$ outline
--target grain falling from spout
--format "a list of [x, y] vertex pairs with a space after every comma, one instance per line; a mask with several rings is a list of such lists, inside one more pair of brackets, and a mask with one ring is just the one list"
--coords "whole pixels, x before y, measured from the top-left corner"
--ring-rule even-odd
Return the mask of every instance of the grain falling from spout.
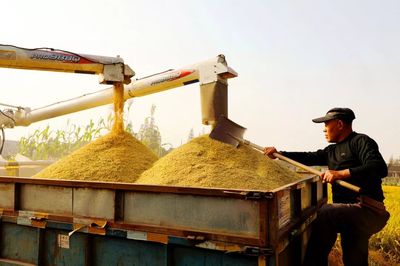
[[124, 96], [124, 87], [122, 83], [119, 82], [114, 84], [113, 89], [114, 115], [114, 123], [112, 129], [112, 131], [118, 134], [124, 131], [123, 116]]
[[36, 174], [34, 177], [58, 179], [88, 180], [93, 181], [124, 182], [133, 183], [142, 172], [149, 168], [157, 160], [157, 156], [149, 149], [129, 133], [124, 130], [123, 120], [124, 92], [123, 83], [118, 83], [113, 87], [114, 113], [114, 121], [111, 132], [91, 142]]

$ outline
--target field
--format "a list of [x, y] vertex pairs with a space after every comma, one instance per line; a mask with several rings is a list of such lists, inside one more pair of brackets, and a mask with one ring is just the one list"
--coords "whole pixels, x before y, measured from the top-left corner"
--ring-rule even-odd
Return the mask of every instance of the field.
[[385, 200], [385, 204], [387, 208], [391, 215], [388, 223], [382, 231], [376, 234], [372, 237], [370, 241], [370, 245], [371, 249], [377, 250], [383, 253], [387, 259], [393, 262], [400, 264], [400, 204], [400, 186], [384, 186]]
[[[385, 201], [385, 205], [390, 213], [391, 216], [387, 224], [383, 230], [372, 236], [370, 240], [369, 259], [371, 266], [389, 266], [400, 265], [400, 204], [399, 206], [400, 198], [400, 186], [384, 186]], [[340, 266], [344, 264], [341, 261], [341, 251], [339, 242], [337, 242], [330, 255], [330, 265], [335, 266]]]

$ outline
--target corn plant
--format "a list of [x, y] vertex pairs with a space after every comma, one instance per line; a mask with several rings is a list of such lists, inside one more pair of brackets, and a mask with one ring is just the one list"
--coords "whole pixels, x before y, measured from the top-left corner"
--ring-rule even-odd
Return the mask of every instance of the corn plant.
[[105, 132], [109, 130], [107, 123], [102, 118], [96, 123], [91, 119], [87, 126], [79, 126], [72, 124], [68, 120], [66, 130], [52, 130], [48, 124], [43, 130], [37, 129], [33, 133], [27, 137], [22, 137], [19, 142], [19, 150], [21, 154], [35, 160], [56, 160], [64, 156], [81, 147], [91, 141], [101, 136]]
[[[65, 130], [52, 130], [48, 124], [43, 130], [37, 129], [30, 135], [26, 137], [22, 137], [19, 142], [19, 150], [21, 154], [35, 160], [56, 160], [69, 154], [75, 150], [103, 135], [112, 129], [113, 121], [113, 115], [109, 114], [106, 119], [102, 118], [96, 121], [90, 119], [87, 125], [80, 126], [73, 124], [68, 120]], [[164, 155], [173, 148], [172, 147], [167, 151], [164, 147], [165, 144], [161, 144], [161, 135], [155, 123], [154, 116], [155, 106], [151, 106], [151, 116], [146, 118], [140, 129], [139, 133], [134, 133], [132, 123], [128, 121], [127, 116], [132, 105], [132, 100], [125, 105], [124, 126], [125, 130], [133, 135], [140, 140], [147, 146], [160, 156]]]

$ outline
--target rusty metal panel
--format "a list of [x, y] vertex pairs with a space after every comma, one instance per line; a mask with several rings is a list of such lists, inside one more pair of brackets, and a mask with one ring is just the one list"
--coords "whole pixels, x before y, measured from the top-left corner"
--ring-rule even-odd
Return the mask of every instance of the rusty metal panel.
[[0, 183], [0, 208], [5, 209], [13, 209], [14, 207], [14, 201], [15, 195], [14, 197], [15, 189], [15, 185], [12, 183]]
[[115, 191], [106, 189], [77, 188], [74, 188], [73, 199], [73, 215], [81, 216], [86, 217], [93, 217], [103, 219], [114, 220], [115, 200]]
[[282, 228], [283, 227], [289, 223], [291, 219], [292, 208], [291, 201], [291, 190], [287, 189], [278, 192], [277, 195], [277, 204], [278, 224], [278, 228]]
[[87, 264], [90, 246], [89, 244], [89, 237], [87, 234], [77, 233], [70, 237], [68, 235], [66, 231], [54, 229], [49, 229], [47, 228], [44, 232], [44, 238], [42, 246], [43, 252], [43, 260], [42, 265], [89, 265]]
[[[4, 222], [0, 224], [1, 233], [0, 236], [0, 257], [4, 259], [14, 260], [14, 262], [22, 262], [18, 265], [34, 265], [38, 265], [38, 257], [40, 245], [40, 233], [39, 229], [26, 226], [22, 226], [11, 223]], [[17, 265], [17, 263], [13, 264], [7, 264], [1, 261], [0, 265]]]
[[24, 210], [42, 212], [67, 215], [72, 215], [72, 188], [67, 187], [49, 186], [44, 185], [22, 184], [20, 190], [20, 209]]
[[160, 244], [151, 242], [130, 240], [113, 237], [93, 236], [91, 239], [91, 247], [92, 251], [91, 256], [92, 261], [91, 265], [101, 266], [118, 265], [153, 265], [168, 266], [168, 257], [167, 246]]
[[142, 193], [128, 192], [125, 194], [124, 211], [124, 221], [128, 223], [134, 223], [184, 229], [190, 230], [232, 234], [236, 236], [254, 237], [259, 239], [259, 202], [247, 200], [204, 196], [181, 195], [166, 193]]
[[307, 208], [311, 206], [312, 196], [312, 192], [311, 183], [306, 183], [304, 187], [302, 188], [301, 189], [301, 210], [305, 210]]
[[223, 253], [212, 250], [210, 250], [199, 248], [195, 249], [191, 247], [181, 246], [174, 246], [170, 251], [173, 263], [170, 265], [179, 266], [205, 266], [203, 265], [212, 266], [260, 266], [265, 265], [272, 266], [276, 266], [270, 259], [264, 260], [265, 264], [259, 263], [259, 258], [256, 256], [245, 256], [241, 254], [231, 253]]

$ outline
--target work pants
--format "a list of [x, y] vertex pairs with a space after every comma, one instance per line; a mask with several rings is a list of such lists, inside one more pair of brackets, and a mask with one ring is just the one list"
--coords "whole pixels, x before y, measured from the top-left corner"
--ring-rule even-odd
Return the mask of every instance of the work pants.
[[385, 225], [390, 216], [388, 212], [384, 211], [377, 212], [361, 206], [359, 203], [355, 204], [345, 204], [335, 203], [333, 204], [327, 204], [321, 207], [317, 214], [317, 217], [313, 224], [310, 238], [308, 244], [303, 264], [305, 266], [327, 266], [329, 254], [336, 240], [338, 232], [341, 234], [341, 242], [343, 254], [343, 262], [345, 266], [368, 266], [368, 242], [370, 237], [375, 233], [379, 232]]

